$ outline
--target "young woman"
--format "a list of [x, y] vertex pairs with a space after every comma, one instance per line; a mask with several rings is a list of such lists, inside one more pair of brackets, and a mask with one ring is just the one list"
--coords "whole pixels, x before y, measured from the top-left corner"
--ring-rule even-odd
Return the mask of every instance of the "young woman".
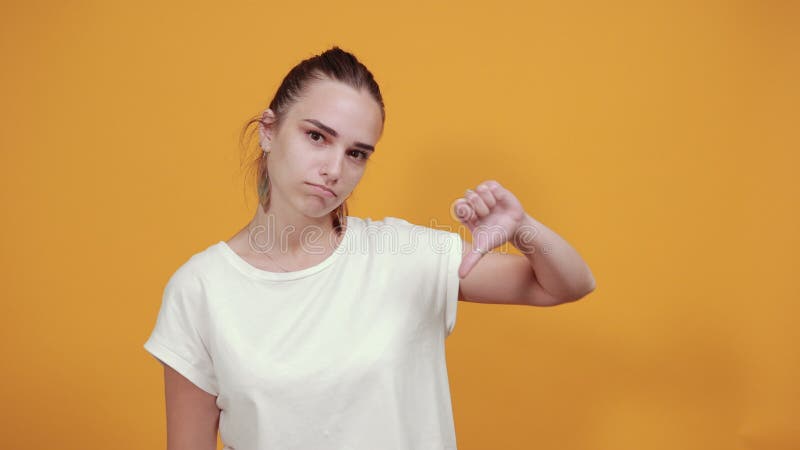
[[[394, 216], [378, 220], [347, 215], [346, 200], [360, 181], [382, 134], [385, 115], [380, 91], [369, 70], [351, 54], [337, 47], [301, 62], [288, 73], [267, 110], [249, 123], [258, 129], [259, 156], [255, 160], [260, 203], [251, 221], [226, 241], [220, 241], [191, 256], [167, 282], [155, 327], [144, 347], [164, 365], [168, 450], [214, 450], [218, 431], [226, 449], [249, 450], [332, 449], [373, 450], [457, 449], [443, 342], [454, 328], [457, 301], [551, 306], [579, 299], [595, 288], [593, 276], [581, 257], [560, 237], [526, 213], [514, 195], [496, 181], [485, 181], [456, 202], [454, 211], [473, 236], [471, 244], [452, 232], [415, 225]], [[508, 241], [526, 256], [489, 252]]]

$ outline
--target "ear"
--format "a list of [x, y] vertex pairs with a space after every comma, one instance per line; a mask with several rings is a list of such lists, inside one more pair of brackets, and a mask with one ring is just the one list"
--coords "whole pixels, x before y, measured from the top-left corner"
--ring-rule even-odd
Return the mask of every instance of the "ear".
[[258, 124], [259, 130], [259, 142], [262, 149], [269, 148], [271, 142], [273, 137], [273, 129], [272, 125], [275, 120], [275, 115], [273, 111], [268, 108], [262, 113], [261, 118], [261, 123]]

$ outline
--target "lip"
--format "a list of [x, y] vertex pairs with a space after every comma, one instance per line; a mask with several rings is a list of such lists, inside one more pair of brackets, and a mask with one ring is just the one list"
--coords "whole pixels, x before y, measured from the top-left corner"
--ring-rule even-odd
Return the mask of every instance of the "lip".
[[311, 183], [305, 183], [315, 188], [315, 192], [316, 191], [330, 198], [336, 197], [335, 193], [329, 189], [323, 186]]

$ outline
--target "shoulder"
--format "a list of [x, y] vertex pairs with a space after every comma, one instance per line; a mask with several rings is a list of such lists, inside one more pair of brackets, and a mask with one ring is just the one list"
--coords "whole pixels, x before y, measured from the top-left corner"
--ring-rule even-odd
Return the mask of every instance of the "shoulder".
[[385, 216], [379, 219], [374, 219], [371, 217], [363, 217], [349, 216], [350, 219], [348, 223], [354, 225], [354, 229], [382, 229], [386, 230], [396, 228], [398, 229], [409, 228], [414, 225], [402, 218], [391, 216]]
[[428, 233], [434, 236], [440, 236], [455, 232], [451, 227], [443, 224], [439, 224], [435, 219], [427, 224], [412, 222], [404, 218], [393, 216], [386, 216], [380, 219], [373, 219], [369, 217], [363, 218], [351, 216], [352, 222], [357, 225], [357, 228], [367, 229], [396, 230], [419, 233]]
[[441, 224], [434, 220], [426, 224], [416, 223], [400, 217], [392, 216], [386, 216], [380, 219], [364, 218], [354, 218], [353, 223], [357, 224], [356, 231], [361, 233], [369, 243], [384, 246], [388, 245], [397, 250], [399, 254], [448, 254], [456, 245], [461, 251], [461, 239], [459, 234], [451, 227]]
[[203, 279], [208, 277], [215, 269], [218, 264], [218, 259], [214, 257], [214, 251], [217, 244], [214, 244], [192, 254], [183, 260], [169, 277], [166, 286], [167, 290], [196, 291], [200, 290], [203, 283]]

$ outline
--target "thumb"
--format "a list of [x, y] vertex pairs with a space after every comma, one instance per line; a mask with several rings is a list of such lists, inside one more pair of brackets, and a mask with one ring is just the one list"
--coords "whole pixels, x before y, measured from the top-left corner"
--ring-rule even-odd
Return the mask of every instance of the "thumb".
[[462, 199], [459, 199], [453, 204], [452, 211], [457, 219], [462, 223], [469, 224], [476, 215], [471, 205], [467, 202]]
[[484, 255], [476, 250], [478, 248], [474, 248], [464, 256], [458, 271], [459, 278], [464, 279], [472, 269]]

